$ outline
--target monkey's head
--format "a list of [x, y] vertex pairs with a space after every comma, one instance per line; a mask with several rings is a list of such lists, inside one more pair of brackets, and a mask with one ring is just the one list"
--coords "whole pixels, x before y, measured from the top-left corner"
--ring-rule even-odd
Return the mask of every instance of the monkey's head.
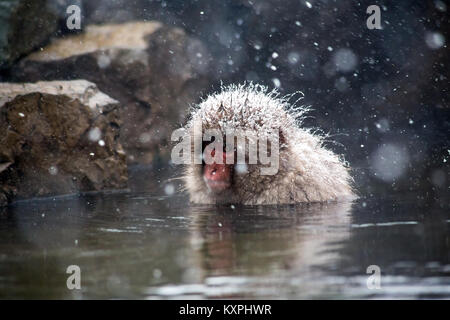
[[283, 168], [289, 143], [289, 139], [296, 127], [296, 115], [286, 110], [287, 100], [279, 97], [277, 91], [267, 92], [267, 88], [256, 85], [246, 86], [232, 86], [215, 95], [210, 96], [199, 105], [191, 114], [191, 118], [186, 127], [192, 137], [191, 142], [192, 160], [197, 157], [198, 161], [188, 165], [186, 171], [185, 180], [192, 201], [199, 203], [221, 203], [246, 202], [257, 194], [263, 192]]

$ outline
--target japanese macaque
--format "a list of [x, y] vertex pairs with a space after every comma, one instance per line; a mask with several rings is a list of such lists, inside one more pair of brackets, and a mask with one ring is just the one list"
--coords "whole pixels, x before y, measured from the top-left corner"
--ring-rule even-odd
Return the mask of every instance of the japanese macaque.
[[193, 203], [204, 204], [224, 203], [252, 205], [263, 204], [289, 204], [301, 202], [320, 202], [354, 198], [348, 166], [339, 156], [324, 147], [324, 135], [300, 127], [307, 108], [288, 103], [292, 96], [281, 97], [277, 91], [268, 91], [266, 87], [251, 84], [225, 87], [219, 93], [209, 96], [194, 109], [185, 128], [191, 137], [193, 160], [187, 165], [184, 177], [186, 188]]

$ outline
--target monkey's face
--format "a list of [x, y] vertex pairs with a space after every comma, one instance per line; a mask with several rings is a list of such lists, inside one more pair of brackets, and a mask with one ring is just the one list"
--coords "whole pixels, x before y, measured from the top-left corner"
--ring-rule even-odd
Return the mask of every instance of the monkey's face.
[[220, 150], [214, 150], [210, 151], [208, 149], [203, 152], [203, 158], [205, 159], [205, 163], [203, 166], [203, 179], [209, 191], [216, 194], [219, 194], [231, 188], [232, 184], [232, 178], [234, 171], [234, 165], [228, 163], [232, 162], [228, 159], [234, 158], [234, 153], [227, 153]]
[[[273, 180], [277, 179], [280, 153], [284, 147], [285, 137], [278, 123], [272, 125], [265, 123], [259, 118], [248, 125], [238, 114], [234, 117], [224, 119], [224, 114], [206, 115], [197, 112], [187, 126], [190, 136], [191, 164], [187, 168], [185, 179], [192, 201], [198, 203], [210, 203], [249, 202], [263, 193]], [[281, 113], [279, 118], [284, 117]]]
[[[270, 175], [261, 175], [261, 169], [268, 166], [261, 164], [255, 153], [252, 157], [251, 152], [256, 153], [257, 149], [257, 141], [251, 141], [243, 136], [235, 135], [203, 142], [202, 151], [203, 153], [201, 169], [197, 171], [209, 194], [214, 196], [215, 202], [223, 202], [234, 201], [246, 196], [259, 193], [274, 177]], [[242, 141], [241, 145], [238, 141]], [[253, 144], [253, 148], [249, 146]]]

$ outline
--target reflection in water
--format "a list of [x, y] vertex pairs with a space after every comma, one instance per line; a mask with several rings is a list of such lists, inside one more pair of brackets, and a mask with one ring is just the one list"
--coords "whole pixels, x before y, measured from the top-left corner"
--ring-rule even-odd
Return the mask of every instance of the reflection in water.
[[309, 289], [298, 281], [304, 278], [321, 277], [314, 266], [332, 263], [337, 258], [335, 249], [349, 236], [349, 215], [350, 203], [330, 203], [289, 206], [230, 207], [192, 207], [191, 212], [194, 222], [190, 241], [198, 247], [196, 270], [205, 270], [201, 279], [188, 279], [189, 282], [204, 282], [204, 286], [164, 287], [149, 291], [150, 295], [194, 294], [199, 292], [211, 298], [242, 296], [243, 292], [247, 296], [289, 297], [290, 286], [297, 286], [297, 294], [304, 295], [303, 289], [319, 291], [319, 286]]
[[[151, 299], [178, 298], [319, 298], [390, 297], [450, 297], [449, 225], [450, 217], [448, 209], [430, 206], [419, 206], [410, 199], [361, 200], [354, 203], [240, 207], [190, 206], [185, 197], [158, 197], [135, 193], [119, 194], [95, 195], [46, 200], [23, 202], [7, 209], [0, 217], [0, 298], [147, 298]], [[69, 291], [66, 286], [66, 268], [71, 264], [79, 265], [82, 273], [81, 290]], [[382, 273], [382, 290], [368, 290], [366, 268], [373, 264], [380, 266]]]

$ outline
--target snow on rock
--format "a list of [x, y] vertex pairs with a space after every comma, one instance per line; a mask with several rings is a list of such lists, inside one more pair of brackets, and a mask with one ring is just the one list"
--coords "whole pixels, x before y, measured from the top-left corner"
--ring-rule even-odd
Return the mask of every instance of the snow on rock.
[[[16, 199], [20, 199], [97, 190], [123, 188], [127, 187], [127, 171], [125, 154], [118, 139], [120, 124], [117, 114], [118, 102], [99, 91], [93, 83], [82, 80], [75, 81], [56, 81], [18, 84], [14, 83], [0, 83], [0, 168], [0, 204], [5, 204]], [[92, 140], [92, 135], [101, 136], [104, 142], [103, 148]]]
[[[209, 75], [211, 58], [209, 52], [202, 42], [195, 38], [187, 35], [182, 29], [168, 27], [159, 22], [130, 22], [118, 24], [88, 25], [83, 33], [56, 39], [46, 47], [31, 54], [13, 68], [12, 73], [13, 81], [20, 82], [59, 80], [85, 79], [94, 82], [101, 91], [120, 102], [119, 115], [123, 123], [120, 134], [121, 142], [127, 152], [129, 163], [152, 163], [154, 158], [170, 154], [169, 149], [160, 146], [167, 145], [171, 132], [178, 123], [184, 120], [189, 104], [196, 102], [198, 92], [208, 87], [210, 83]], [[141, 135], [151, 131], [151, 139], [140, 139]]]

